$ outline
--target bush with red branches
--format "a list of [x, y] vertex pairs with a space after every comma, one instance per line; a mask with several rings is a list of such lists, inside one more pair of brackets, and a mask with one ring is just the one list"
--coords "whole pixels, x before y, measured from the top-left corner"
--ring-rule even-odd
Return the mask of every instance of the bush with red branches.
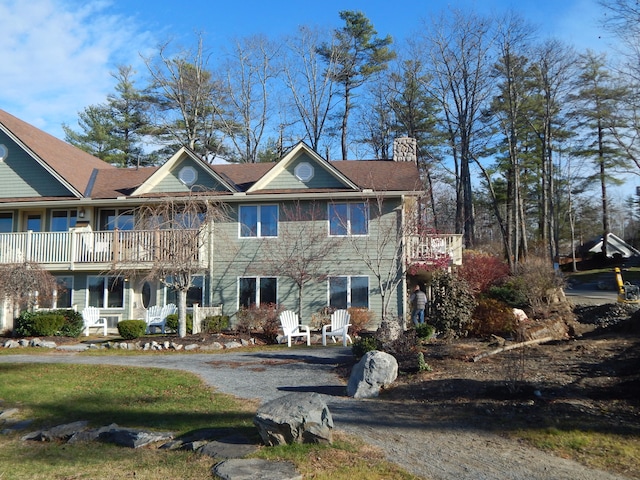
[[475, 251], [468, 251], [463, 254], [463, 260], [462, 265], [455, 270], [456, 276], [465, 280], [469, 285], [475, 295], [487, 292], [489, 288], [507, 278], [510, 274], [509, 267], [505, 261], [497, 256]]

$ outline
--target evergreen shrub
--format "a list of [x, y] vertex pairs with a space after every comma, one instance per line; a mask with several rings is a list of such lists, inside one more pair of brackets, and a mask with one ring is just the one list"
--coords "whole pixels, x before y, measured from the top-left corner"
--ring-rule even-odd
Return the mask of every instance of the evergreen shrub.
[[466, 281], [444, 271], [438, 271], [433, 274], [431, 282], [433, 300], [430, 306], [429, 315], [429, 323], [433, 325], [437, 331], [443, 332], [448, 336], [458, 337], [467, 335], [476, 303], [473, 293]]
[[[176, 312], [176, 314], [171, 314], [166, 317], [165, 327], [175, 332], [178, 332], [179, 326], [179, 316]], [[191, 334], [193, 331], [193, 318], [191, 314], [186, 314], [186, 326], [187, 334]]]
[[229, 329], [230, 322], [228, 315], [219, 315], [215, 316], [209, 316], [205, 318], [202, 322], [202, 330], [203, 332], [216, 334]]
[[77, 337], [81, 334], [83, 327], [83, 322], [81, 314], [72, 310], [60, 309], [52, 311], [40, 311], [32, 312], [26, 311], [22, 312], [15, 322], [14, 329], [14, 334], [18, 337], [41, 336], [62, 336]]
[[123, 320], [118, 322], [117, 326], [119, 334], [123, 339], [128, 340], [135, 339], [144, 336], [147, 326], [146, 322], [143, 320]]
[[375, 337], [371, 336], [364, 336], [356, 339], [353, 343], [352, 348], [352, 352], [358, 360], [364, 356], [367, 352], [377, 350], [381, 348], [380, 342]]
[[416, 335], [421, 339], [428, 339], [432, 337], [435, 332], [435, 328], [431, 325], [426, 323], [421, 323], [423, 324], [420, 324], [415, 327]]

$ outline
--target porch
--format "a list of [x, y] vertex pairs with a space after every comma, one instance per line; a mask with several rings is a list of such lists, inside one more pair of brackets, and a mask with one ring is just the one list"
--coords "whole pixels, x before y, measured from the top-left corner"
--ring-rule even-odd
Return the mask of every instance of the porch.
[[76, 270], [106, 269], [113, 265], [125, 266], [134, 269], [146, 269], [154, 262], [172, 258], [182, 258], [186, 261], [194, 261], [206, 266], [206, 249], [199, 247], [205, 242], [194, 240], [199, 236], [196, 231], [162, 230], [136, 231], [94, 231], [82, 229], [75, 229], [65, 232], [36, 232], [0, 233], [0, 264], [31, 262], [38, 263], [45, 269]]
[[462, 265], [462, 261], [463, 243], [462, 234], [426, 234], [418, 236], [411, 236], [408, 240], [408, 261], [411, 263], [427, 263], [432, 262], [437, 259], [450, 258], [450, 264], [455, 265]]

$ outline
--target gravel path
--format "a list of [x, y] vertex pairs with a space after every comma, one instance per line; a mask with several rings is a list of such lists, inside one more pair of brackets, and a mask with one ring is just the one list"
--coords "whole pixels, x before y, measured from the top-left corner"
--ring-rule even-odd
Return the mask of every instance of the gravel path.
[[85, 356], [72, 353], [53, 353], [49, 355], [0, 355], [0, 363], [63, 363], [100, 364], [177, 369], [196, 373], [209, 385], [224, 393], [264, 402], [292, 392], [316, 392], [322, 394], [332, 414], [336, 428], [357, 436], [385, 451], [389, 460], [396, 463], [421, 478], [435, 480], [621, 480], [625, 477], [589, 469], [575, 462], [556, 457], [507, 439], [482, 431], [466, 429], [456, 430], [435, 424], [427, 426], [416, 420], [406, 405], [377, 399], [357, 400], [344, 396], [344, 383], [333, 371], [336, 365], [347, 362], [352, 358], [350, 349], [341, 347], [325, 348], [296, 348], [274, 352], [263, 351], [219, 354], [188, 354], [120, 356]]

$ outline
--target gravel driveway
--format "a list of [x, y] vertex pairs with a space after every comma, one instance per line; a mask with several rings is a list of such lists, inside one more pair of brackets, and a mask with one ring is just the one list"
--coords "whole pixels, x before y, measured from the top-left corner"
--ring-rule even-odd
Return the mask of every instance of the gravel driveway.
[[0, 363], [60, 363], [103, 364], [174, 369], [189, 371], [198, 375], [209, 385], [222, 392], [262, 402], [293, 392], [316, 392], [322, 394], [332, 414], [336, 428], [357, 436], [385, 451], [389, 460], [398, 464], [420, 478], [438, 480], [577, 480], [611, 480], [628, 478], [599, 471], [591, 470], [572, 461], [559, 458], [510, 440], [482, 431], [470, 429], [457, 430], [435, 425], [426, 426], [415, 419], [408, 407], [403, 403], [377, 399], [357, 400], [344, 396], [344, 383], [334, 372], [334, 366], [351, 360], [351, 349], [340, 347], [324, 348], [295, 348], [270, 352], [263, 351], [219, 354], [182, 354], [91, 357], [72, 353], [53, 353], [49, 355], [0, 355]]

